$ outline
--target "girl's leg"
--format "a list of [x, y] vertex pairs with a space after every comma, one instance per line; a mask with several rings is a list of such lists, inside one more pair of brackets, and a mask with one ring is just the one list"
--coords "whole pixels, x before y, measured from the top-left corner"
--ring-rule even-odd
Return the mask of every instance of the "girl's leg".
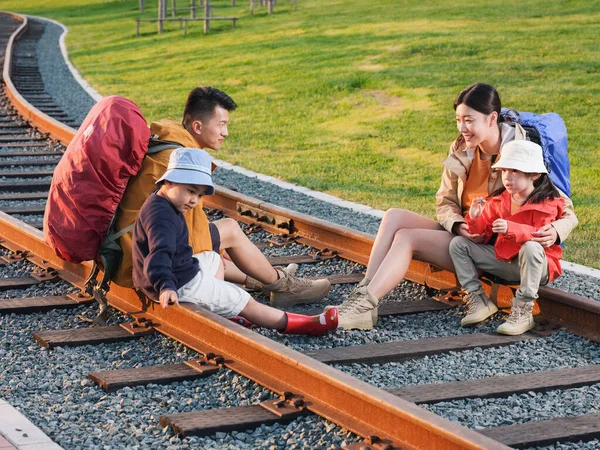
[[520, 287], [516, 293], [516, 297], [530, 301], [532, 301], [538, 297], [538, 292], [540, 284], [546, 284], [548, 280], [548, 265], [544, 249], [538, 242], [530, 241], [523, 244], [519, 253], [518, 260], [520, 271]]
[[442, 227], [436, 221], [420, 215], [411, 211], [394, 208], [386, 211], [380, 226], [370, 255], [365, 278], [368, 280], [372, 280], [386, 257], [394, 241], [397, 231], [404, 229], [417, 229], [442, 230]]
[[379, 268], [371, 280], [368, 289], [377, 299], [381, 299], [399, 284], [404, 277], [413, 258], [422, 261], [428, 262], [447, 270], [454, 272], [454, 267], [449, 252], [449, 245], [453, 237], [452, 233], [439, 229], [401, 229], [395, 233], [393, 241]]

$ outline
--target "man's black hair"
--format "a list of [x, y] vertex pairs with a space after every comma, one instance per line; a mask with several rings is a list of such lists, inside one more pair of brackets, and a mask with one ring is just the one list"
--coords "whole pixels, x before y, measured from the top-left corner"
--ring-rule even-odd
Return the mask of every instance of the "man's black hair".
[[185, 128], [192, 120], [209, 120], [214, 113], [216, 107], [220, 106], [228, 111], [232, 111], [236, 109], [237, 105], [230, 96], [218, 89], [207, 86], [203, 86], [193, 89], [189, 94], [186, 103], [184, 111], [182, 124]]

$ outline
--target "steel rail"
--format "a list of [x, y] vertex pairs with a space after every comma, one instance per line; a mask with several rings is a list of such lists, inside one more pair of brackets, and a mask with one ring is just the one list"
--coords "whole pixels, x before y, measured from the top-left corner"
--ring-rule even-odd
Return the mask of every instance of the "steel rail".
[[20, 18], [23, 22], [19, 28], [13, 33], [9, 39], [6, 49], [3, 71], [3, 81], [5, 85], [5, 92], [17, 112], [23, 117], [33, 122], [37, 128], [46, 133], [50, 133], [55, 139], [66, 145], [70, 142], [76, 131], [68, 126], [45, 114], [30, 103], [21, 95], [15, 87], [10, 76], [12, 65], [12, 55], [14, 47], [14, 43], [18, 38], [22, 34], [27, 30], [28, 22], [27, 17], [10, 13], [6, 13], [16, 18]]
[[[223, 356], [228, 367], [277, 392], [290, 391], [305, 398], [308, 409], [341, 425], [362, 436], [379, 436], [405, 448], [451, 449], [456, 448], [508, 448], [473, 431], [438, 416], [288, 348], [261, 336], [243, 329], [203, 309], [187, 305], [163, 310], [137, 296], [133, 290], [113, 286], [108, 296], [109, 304], [126, 313], [151, 320], [159, 331], [202, 353], [212, 352]], [[343, 257], [365, 264], [373, 242], [373, 236], [298, 213], [219, 187], [215, 195], [207, 199], [206, 206], [222, 209], [230, 216], [246, 222], [257, 222], [268, 231], [287, 231], [299, 236], [299, 241], [321, 248], [327, 247], [337, 249]], [[30, 250], [58, 270], [62, 278], [80, 287], [90, 271], [91, 264], [72, 264], [59, 259], [44, 242], [40, 232], [0, 212], [0, 235], [14, 245]], [[560, 291], [543, 289], [544, 299], [540, 302], [544, 310], [548, 307], [568, 327], [590, 322], [589, 316], [596, 316], [594, 330], [599, 330], [600, 304], [577, 296], [566, 296]], [[407, 278], [422, 283], [426, 280], [431, 287], [449, 287], [454, 285], [454, 276], [444, 271], [436, 271], [427, 275], [428, 265], [414, 260]], [[44, 129], [58, 139], [67, 143], [76, 131], [69, 128], [69, 135], [56, 133], [57, 129]], [[570, 312], [574, 306], [581, 312], [565, 314], [565, 310]], [[7, 90], [14, 89], [14, 85], [6, 83]]]

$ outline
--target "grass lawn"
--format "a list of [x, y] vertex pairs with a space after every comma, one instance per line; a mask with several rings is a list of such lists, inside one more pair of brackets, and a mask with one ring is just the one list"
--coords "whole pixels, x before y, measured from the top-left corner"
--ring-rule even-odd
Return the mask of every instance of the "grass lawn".
[[[600, 94], [600, 1], [512, 0], [498, 1], [444, 0], [299, 0], [296, 11], [288, 0], [278, 0], [274, 15], [268, 16], [265, 7], [258, 7], [250, 17], [248, 3], [240, 0], [234, 8], [229, 0], [213, 0], [213, 16], [240, 16], [236, 30], [227, 22], [212, 22], [210, 35], [203, 35], [201, 22], [190, 24], [186, 37], [175, 22], [164, 25], [167, 32], [156, 35], [156, 24], [142, 23], [140, 38], [135, 38], [135, 17], [156, 17], [157, 0], [146, 1], [146, 13], [140, 14], [137, 0], [0, 0], [0, 9], [49, 17], [70, 27], [66, 40], [71, 60], [91, 85], [104, 95], [122, 94], [139, 103], [147, 118], [179, 117], [188, 91], [199, 84], [213, 85], [229, 93], [241, 107], [232, 115], [229, 140], [215, 156], [245, 167], [376, 208], [404, 207], [434, 218], [434, 195], [439, 185], [441, 165], [456, 134], [453, 106], [455, 94], [468, 85], [481, 80], [498, 87], [504, 106], [540, 113], [554, 111], [562, 115], [569, 131], [573, 199], [580, 224], [565, 245], [565, 260], [600, 268], [600, 203], [596, 197], [600, 184], [599, 126], [597, 117]], [[179, 7], [188, 6], [190, 1], [179, 0]]]

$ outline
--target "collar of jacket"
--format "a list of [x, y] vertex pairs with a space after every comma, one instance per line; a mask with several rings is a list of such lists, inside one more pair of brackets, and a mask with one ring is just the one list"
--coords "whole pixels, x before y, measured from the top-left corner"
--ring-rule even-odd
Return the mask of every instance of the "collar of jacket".
[[[466, 181], [467, 174], [471, 166], [474, 157], [471, 151], [469, 153], [464, 142], [460, 145], [453, 145], [451, 149], [448, 157], [443, 163], [444, 167], [445, 167], [454, 173], [464, 182]], [[501, 147], [508, 142], [520, 138], [524, 138], [525, 133], [522, 127], [518, 124], [514, 126], [504, 123], [500, 123]]]
[[[509, 216], [514, 216], [531, 211], [535, 211], [536, 213], [548, 215], [557, 215], [557, 209], [563, 205], [564, 201], [559, 197], [552, 200], [544, 201], [546, 202], [532, 204], [528, 203], [523, 204], [515, 214], [509, 214]], [[499, 200], [502, 204], [502, 208], [510, 213], [511, 209], [511, 195], [508, 191], [504, 191], [501, 195]]]
[[[151, 123], [150, 128], [153, 134], [157, 135], [158, 139], [171, 142], [179, 143], [182, 147], [193, 148], [200, 148], [194, 137], [185, 129], [181, 123], [169, 118], [165, 118]], [[218, 167], [213, 161], [211, 165], [213, 171]]]

